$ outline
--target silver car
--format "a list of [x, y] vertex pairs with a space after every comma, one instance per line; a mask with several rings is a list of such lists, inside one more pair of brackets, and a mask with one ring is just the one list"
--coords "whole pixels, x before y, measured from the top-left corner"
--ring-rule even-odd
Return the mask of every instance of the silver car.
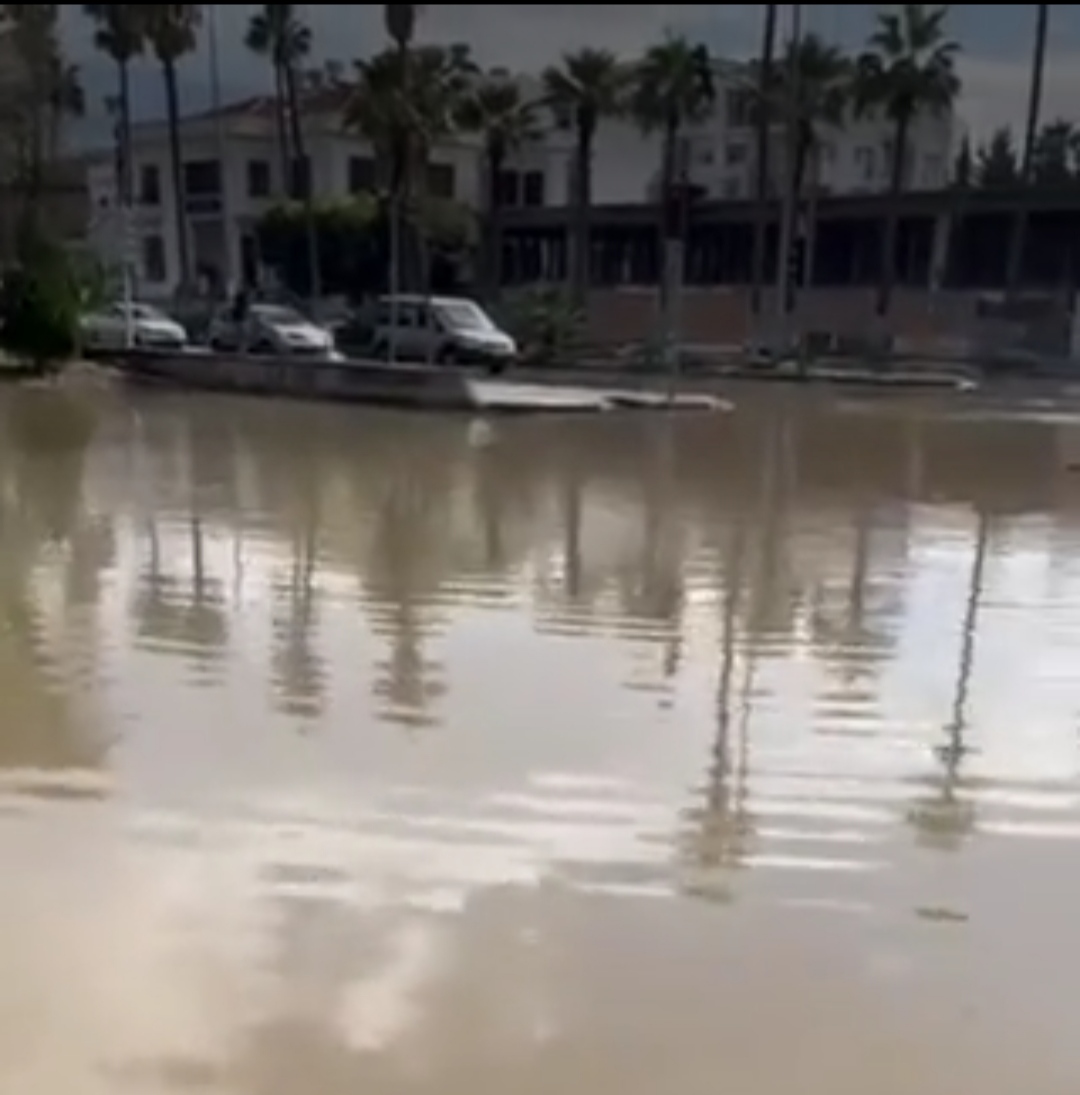
[[248, 308], [245, 319], [238, 323], [231, 307], [222, 308], [211, 322], [208, 338], [212, 350], [237, 351], [285, 356], [331, 356], [335, 350], [334, 338], [331, 332], [313, 323], [293, 308], [284, 305], [255, 303]]
[[446, 364], [485, 365], [498, 370], [513, 364], [518, 352], [514, 339], [499, 327], [481, 306], [467, 297], [425, 297], [414, 295], [384, 296], [378, 301], [374, 325], [373, 351], [376, 356], [394, 356], [401, 360], [425, 361], [431, 360]]
[[80, 325], [85, 349], [89, 352], [124, 349], [130, 340], [132, 345], [139, 348], [170, 350], [183, 349], [187, 343], [187, 333], [180, 324], [154, 306], [137, 302], [127, 304], [119, 302], [83, 316]]

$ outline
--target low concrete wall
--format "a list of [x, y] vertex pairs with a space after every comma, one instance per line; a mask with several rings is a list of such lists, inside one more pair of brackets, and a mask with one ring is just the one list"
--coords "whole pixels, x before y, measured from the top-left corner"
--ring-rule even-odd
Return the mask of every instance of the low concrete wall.
[[[943, 291], [897, 287], [887, 318], [877, 317], [875, 290], [818, 288], [798, 291], [795, 313], [789, 319], [791, 332], [825, 332], [850, 339], [889, 334], [896, 352], [962, 357], [984, 351], [987, 346], [1062, 352], [1069, 335], [1068, 309], [1062, 304], [1059, 312], [1036, 330], [1023, 325], [1009, 325], [983, 315], [979, 300], [986, 295], [975, 292]], [[775, 294], [764, 292], [760, 318], [754, 315], [750, 290], [744, 287], [686, 287], [681, 294], [680, 313], [681, 338], [684, 343], [720, 346], [744, 346], [776, 325]], [[589, 338], [600, 345], [645, 341], [656, 332], [658, 301], [655, 288], [595, 289], [590, 293], [587, 312]]]
[[128, 375], [136, 379], [188, 388], [296, 398], [359, 402], [438, 409], [466, 409], [473, 405], [466, 373], [442, 368], [391, 366], [376, 362], [352, 361], [291, 360], [253, 355], [229, 355], [206, 353], [172, 354], [137, 352], [123, 356], [115, 363]]

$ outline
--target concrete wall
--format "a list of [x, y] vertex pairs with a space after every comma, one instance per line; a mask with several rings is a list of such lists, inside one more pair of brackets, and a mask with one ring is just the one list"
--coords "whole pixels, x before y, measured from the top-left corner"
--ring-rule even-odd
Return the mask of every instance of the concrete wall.
[[[978, 294], [969, 292], [938, 292], [904, 288], [896, 290], [885, 330], [894, 334], [903, 346], [915, 352], [962, 352], [979, 340], [986, 322], [978, 318]], [[681, 308], [683, 343], [740, 346], [754, 339], [762, 326], [775, 325], [776, 310], [771, 293], [765, 294], [761, 322], [753, 316], [750, 291], [743, 287], [685, 288]], [[883, 327], [875, 313], [875, 291], [871, 289], [817, 289], [801, 292], [792, 325], [803, 331], [827, 331], [845, 335], [864, 335]], [[603, 344], [631, 342], [648, 339], [655, 329], [658, 304], [655, 290], [645, 289], [594, 290], [589, 300], [589, 338]]]

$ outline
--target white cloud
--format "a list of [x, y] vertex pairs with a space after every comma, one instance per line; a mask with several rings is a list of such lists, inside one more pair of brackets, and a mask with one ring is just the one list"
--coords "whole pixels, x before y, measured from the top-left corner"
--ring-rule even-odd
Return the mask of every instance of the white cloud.
[[[1020, 62], [969, 57], [963, 59], [961, 69], [964, 85], [961, 113], [975, 137], [984, 136], [1000, 125], [1010, 125], [1019, 135], [1025, 124], [1030, 84], [1030, 66]], [[1046, 122], [1058, 117], [1074, 117], [1080, 97], [1080, 56], [1057, 55], [1048, 62], [1041, 116]]]
[[[673, 28], [709, 43], [716, 52], [744, 57], [757, 49], [762, 5], [644, 5], [428, 5], [418, 30], [423, 40], [467, 42], [482, 63], [535, 71], [568, 50], [589, 44], [632, 55]], [[980, 137], [1002, 123], [1021, 128], [1026, 110], [1030, 41], [1016, 42], [1021, 59], [992, 59], [970, 51], [961, 58], [964, 93], [959, 109], [974, 134]], [[303, 17], [312, 25], [316, 59], [350, 60], [381, 48], [386, 41], [380, 5], [318, 5], [301, 5]], [[257, 5], [215, 5], [223, 65], [223, 91], [230, 98], [269, 88], [269, 68], [242, 46], [248, 20]], [[811, 6], [807, 10], [807, 27], [850, 46], [861, 40], [870, 22], [870, 9], [862, 5]], [[84, 67], [95, 106], [113, 86], [112, 67], [90, 49], [86, 23], [77, 6], [67, 5], [68, 39]], [[1073, 113], [1080, 90], [1080, 69], [1071, 53], [1049, 57], [1044, 118]], [[209, 106], [209, 69], [205, 51], [182, 65], [184, 109], [195, 111]], [[162, 107], [161, 78], [155, 67], [146, 63], [135, 76], [141, 116], [160, 115]], [[998, 17], [1004, 9], [985, 9], [986, 34], [1011, 24]]]

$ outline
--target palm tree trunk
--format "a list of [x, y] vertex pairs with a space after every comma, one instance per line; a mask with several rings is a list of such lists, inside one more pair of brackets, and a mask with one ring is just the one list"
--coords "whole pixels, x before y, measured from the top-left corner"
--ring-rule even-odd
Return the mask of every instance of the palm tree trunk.
[[[1032, 185], [1032, 169], [1040, 118], [1044, 80], [1048, 25], [1048, 3], [1038, 5], [1029, 97], [1021, 170], [1021, 186], [1027, 190]], [[1007, 263], [1006, 280], [1007, 295], [1014, 295], [1018, 287], [1021, 276], [1029, 216], [1029, 196], [1026, 192], [1013, 219]]]
[[130, 67], [127, 59], [117, 59], [119, 95], [120, 168], [119, 187], [121, 206], [129, 209], [133, 201], [133, 167], [131, 153], [131, 116]]
[[166, 60], [162, 64], [166, 95], [171, 171], [173, 179], [174, 210], [181, 289], [188, 289], [191, 284], [191, 260], [187, 224], [186, 200], [180, 132], [179, 101], [176, 70], [174, 61]]
[[756, 121], [757, 152], [756, 193], [757, 214], [754, 234], [751, 299], [753, 313], [759, 316], [762, 306], [762, 288], [765, 276], [766, 245], [769, 214], [769, 145], [771, 113], [765, 106], [772, 81], [775, 47], [778, 4], [767, 4], [764, 23], [760, 77], [758, 93], [759, 115]]
[[894, 149], [890, 185], [889, 205], [883, 228], [880, 274], [876, 311], [879, 317], [885, 317], [889, 313], [896, 276], [899, 229], [899, 203], [903, 188], [907, 141], [911, 118], [903, 113], [896, 121]]
[[[787, 231], [791, 244], [793, 254], [798, 253], [794, 250], [799, 245], [798, 230], [803, 210], [803, 200], [806, 175], [811, 147], [811, 138], [804, 125], [800, 124], [795, 147], [791, 186], [792, 195], [787, 212], [790, 222]], [[794, 311], [796, 290], [799, 279], [793, 276], [785, 279], [785, 289], [784, 310], [789, 313]], [[802, 256], [803, 263], [806, 257], [804, 249]], [[802, 241], [804, 248], [806, 243], [805, 236]]]
[[575, 157], [575, 194], [574, 198], [575, 214], [573, 258], [573, 292], [580, 305], [586, 307], [587, 303], [591, 269], [590, 250], [591, 194], [592, 190], [591, 175], [594, 128], [585, 122], [578, 127]]
[[502, 148], [493, 143], [488, 150], [488, 162], [487, 197], [488, 215], [485, 266], [485, 276], [489, 298], [495, 299], [501, 291], [502, 281], [502, 197], [500, 186], [505, 156]]
[[281, 182], [280, 195], [285, 198], [291, 194], [291, 165], [292, 161], [289, 143], [284, 73], [282, 65], [275, 59], [274, 66], [275, 94], [275, 120]]
[[665, 362], [671, 374], [669, 378], [673, 384], [677, 353], [673, 323], [674, 294], [678, 291], [673, 269], [679, 242], [681, 238], [680, 211], [677, 202], [676, 184], [679, 125], [677, 118], [669, 118], [663, 136], [660, 193], [660, 235], [662, 268], [659, 283], [659, 306], [661, 330], [661, 343]]
[[292, 152], [295, 159], [294, 189], [301, 191], [295, 195], [303, 202], [304, 207], [309, 275], [309, 294], [312, 302], [318, 301], [322, 295], [320, 260], [314, 199], [314, 165], [309, 161], [303, 135], [298, 88], [295, 69], [291, 63], [286, 63], [283, 72], [291, 131]]

